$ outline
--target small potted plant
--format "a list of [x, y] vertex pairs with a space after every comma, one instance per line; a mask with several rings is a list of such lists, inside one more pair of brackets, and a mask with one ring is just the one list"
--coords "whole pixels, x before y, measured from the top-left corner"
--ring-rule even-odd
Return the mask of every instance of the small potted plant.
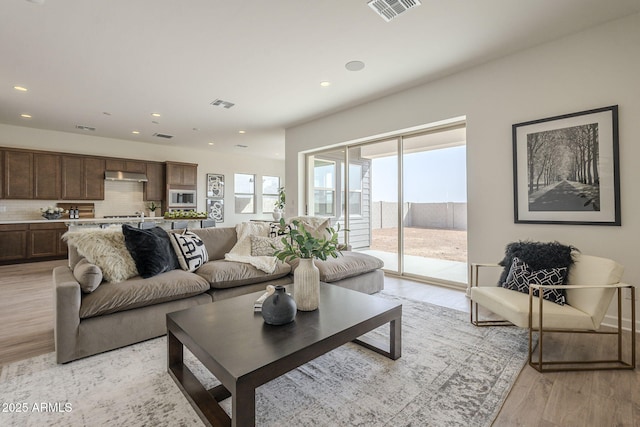
[[299, 220], [292, 221], [292, 226], [286, 227], [285, 220], [280, 219], [280, 229], [285, 233], [281, 240], [283, 249], [276, 249], [273, 255], [282, 261], [290, 261], [294, 259], [299, 259], [299, 264], [294, 272], [294, 297], [298, 310], [305, 311], [312, 311], [318, 308], [319, 302], [319, 270], [314, 264], [314, 259], [326, 260], [330, 257], [336, 258], [341, 254], [338, 233], [340, 229], [340, 223], [336, 228], [330, 227], [326, 228], [328, 236], [317, 237], [310, 233]]
[[147, 207], [149, 211], [149, 217], [155, 217], [155, 212], [159, 207], [159, 205], [156, 205], [155, 202], [151, 201]]
[[286, 199], [285, 190], [284, 186], [278, 189], [278, 198], [275, 203], [274, 208], [273, 217], [275, 221], [279, 221], [283, 217]]

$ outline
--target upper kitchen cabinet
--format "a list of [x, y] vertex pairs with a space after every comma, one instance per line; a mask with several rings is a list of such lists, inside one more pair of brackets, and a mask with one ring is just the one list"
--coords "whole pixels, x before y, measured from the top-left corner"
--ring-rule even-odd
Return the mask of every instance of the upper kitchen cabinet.
[[121, 159], [106, 159], [106, 170], [111, 171], [119, 171], [137, 173], [146, 173], [146, 164], [144, 161], [140, 161]]
[[33, 199], [55, 200], [60, 198], [61, 190], [61, 163], [60, 156], [56, 154], [34, 153], [33, 158]]
[[195, 187], [197, 184], [197, 164], [169, 162], [166, 162], [166, 169], [167, 185], [191, 186]]
[[146, 165], [146, 174], [148, 181], [144, 185], [144, 200], [149, 201], [160, 201], [165, 199], [165, 165], [161, 163], [156, 163], [148, 162]]
[[24, 151], [15, 151], [7, 150], [4, 152], [3, 167], [3, 186], [4, 198], [11, 199], [33, 199], [33, 153]]
[[69, 200], [104, 200], [104, 186], [105, 160], [101, 158], [88, 157], [82, 156], [62, 156], [62, 199]]

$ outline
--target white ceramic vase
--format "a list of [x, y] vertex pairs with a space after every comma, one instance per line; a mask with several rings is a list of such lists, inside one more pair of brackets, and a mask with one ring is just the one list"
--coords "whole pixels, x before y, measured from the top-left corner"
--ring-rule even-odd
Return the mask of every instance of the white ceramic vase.
[[319, 270], [315, 265], [312, 258], [300, 258], [298, 267], [294, 270], [294, 290], [293, 295], [298, 310], [303, 311], [312, 311], [317, 309], [319, 305]]
[[282, 212], [280, 209], [276, 208], [275, 208], [272, 214], [273, 216], [274, 221], [279, 221], [282, 217]]

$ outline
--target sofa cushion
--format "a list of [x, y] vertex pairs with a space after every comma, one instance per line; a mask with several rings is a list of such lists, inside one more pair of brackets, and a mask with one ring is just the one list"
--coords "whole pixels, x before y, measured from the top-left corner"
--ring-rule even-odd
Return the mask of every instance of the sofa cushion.
[[224, 259], [225, 254], [231, 251], [231, 250], [237, 242], [237, 235], [235, 227], [224, 227], [218, 228], [214, 228], [194, 229], [190, 231], [199, 236], [204, 243], [209, 257], [208, 261]]
[[208, 254], [205, 246], [202, 240], [194, 233], [185, 230], [181, 233], [171, 233], [170, 240], [181, 268], [186, 271], [193, 272], [205, 263], [208, 259]]
[[[514, 257], [512, 261], [512, 266], [505, 282], [502, 287], [528, 294], [530, 288], [529, 284], [548, 285], [554, 285], [556, 286], [563, 285], [567, 272], [567, 267], [535, 270], [531, 269], [525, 262], [521, 261], [518, 257]], [[564, 305], [565, 301], [565, 296], [562, 289], [545, 289], [543, 293], [543, 298], [560, 305]], [[538, 289], [534, 289], [533, 295], [538, 297], [539, 293]]]
[[288, 264], [281, 262], [277, 262], [275, 270], [271, 273], [266, 273], [249, 264], [231, 261], [221, 260], [207, 262], [195, 272], [210, 283], [211, 288], [223, 289], [250, 284], [263, 282], [276, 279], [285, 276], [290, 273], [291, 268]]
[[82, 228], [78, 230], [69, 231], [64, 234], [63, 238], [68, 244], [76, 247], [79, 254], [85, 257], [89, 262], [98, 266], [101, 268], [105, 281], [117, 283], [138, 275], [135, 263], [126, 247], [122, 227], [118, 225], [105, 228]]
[[[383, 261], [375, 257], [365, 254], [357, 252], [350, 252], [346, 251], [336, 258], [329, 258], [325, 261], [314, 259], [314, 263], [319, 270], [320, 280], [328, 283], [335, 282], [346, 278], [355, 276], [382, 268], [385, 265]], [[299, 258], [289, 261], [293, 272], [299, 264]]]
[[101, 283], [103, 278], [103, 274], [101, 270], [97, 265], [89, 263], [86, 258], [83, 258], [79, 261], [78, 261], [73, 269], [74, 278], [78, 281], [83, 292], [90, 293], [94, 291]]
[[80, 318], [86, 318], [123, 311], [139, 307], [147, 306], [189, 297], [203, 293], [209, 289], [209, 283], [198, 275], [180, 270], [173, 270], [145, 279], [138, 276], [120, 283], [103, 283], [93, 293], [83, 295], [80, 308]]
[[122, 227], [126, 246], [135, 262], [138, 271], [141, 277], [148, 278], [167, 271], [173, 270], [180, 267], [171, 243], [170, 238], [166, 231], [160, 227], [154, 227], [150, 229], [142, 229], [125, 224]]

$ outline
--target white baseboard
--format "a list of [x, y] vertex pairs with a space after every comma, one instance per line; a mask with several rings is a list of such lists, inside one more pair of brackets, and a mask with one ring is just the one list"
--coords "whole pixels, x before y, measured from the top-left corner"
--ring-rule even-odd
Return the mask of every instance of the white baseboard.
[[[601, 324], [608, 327], [617, 328], [618, 322], [616, 316], [606, 315]], [[631, 319], [623, 317], [622, 322], [622, 326], [623, 330], [627, 331], [631, 331]], [[637, 334], [640, 334], [640, 320], [636, 321], [635, 329]]]

